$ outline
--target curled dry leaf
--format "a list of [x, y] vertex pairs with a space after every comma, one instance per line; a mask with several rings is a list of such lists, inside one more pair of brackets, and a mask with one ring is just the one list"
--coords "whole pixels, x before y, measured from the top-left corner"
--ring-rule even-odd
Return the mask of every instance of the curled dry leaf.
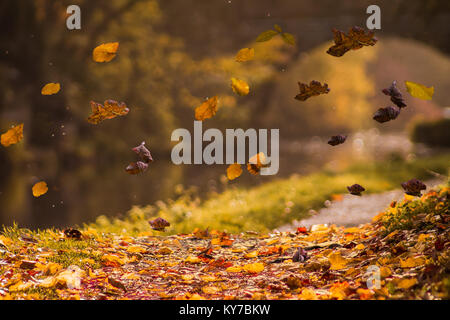
[[219, 97], [215, 96], [213, 97], [208, 99], [198, 107], [195, 110], [195, 119], [201, 121], [208, 119], [212, 117], [216, 114], [218, 106], [218, 98]]
[[426, 189], [426, 185], [422, 182], [419, 180], [415, 178], [401, 184], [402, 188], [404, 189], [406, 194], [414, 196], [421, 196], [421, 190], [425, 190]]
[[119, 46], [119, 42], [112, 42], [108, 43], [102, 44], [93, 49], [93, 60], [96, 62], [108, 62], [112, 60], [116, 55]]
[[400, 113], [400, 109], [392, 106], [390, 106], [383, 108], [379, 108], [375, 113], [373, 117], [373, 119], [380, 123], [388, 122], [388, 121], [396, 119], [397, 117]]
[[358, 184], [354, 184], [351, 186], [347, 186], [348, 191], [353, 195], [361, 196], [361, 192], [365, 191], [365, 188]]
[[242, 96], [244, 96], [248, 94], [249, 92], [249, 85], [243, 80], [242, 80], [232, 77], [231, 80], [231, 86], [234, 92], [239, 95]]
[[69, 229], [65, 229], [63, 232], [66, 238], [77, 239], [75, 240], [80, 240], [82, 236], [82, 234], [79, 230], [71, 228], [67, 228]]
[[153, 230], [161, 231], [165, 231], [165, 227], [166, 228], [170, 226], [170, 223], [164, 219], [160, 217], [158, 217], [153, 220], [149, 221], [150, 224]]
[[135, 175], [140, 173], [144, 173], [148, 168], [148, 164], [141, 161], [136, 161], [138, 162], [133, 162], [128, 165], [125, 169], [126, 172], [130, 174]]
[[236, 163], [228, 166], [227, 171], [227, 177], [229, 180], [233, 180], [239, 177], [242, 173], [242, 169], [240, 164]]
[[374, 36], [374, 31], [368, 31], [366, 35], [364, 29], [356, 26], [352, 27], [347, 35], [342, 31], [335, 29], [332, 30], [334, 34], [334, 39], [335, 45], [331, 46], [327, 51], [327, 53], [333, 56], [339, 57], [343, 55], [350, 50], [356, 50], [361, 48], [364, 46], [371, 46], [375, 45], [378, 40]]
[[249, 61], [254, 59], [255, 52], [254, 48], [244, 48], [240, 50], [239, 51], [236, 55], [235, 60], [238, 62], [244, 62]]
[[424, 100], [432, 100], [432, 99], [434, 92], [434, 88], [433, 86], [429, 87], [427, 87], [421, 84], [412, 82], [410, 81], [405, 81], [405, 83], [407, 90], [410, 94], [411, 96]]
[[302, 101], [304, 101], [313, 96], [317, 96], [321, 94], [327, 94], [330, 90], [327, 84], [321, 85], [321, 83], [317, 81], [313, 80], [314, 81], [311, 81], [309, 85], [299, 82], [298, 82], [300, 93], [295, 96], [295, 99]]
[[43, 181], [36, 183], [32, 188], [32, 192], [34, 197], [39, 197], [44, 194], [47, 193], [48, 189], [47, 183], [44, 181]]
[[337, 136], [332, 136], [328, 142], [331, 146], [335, 146], [341, 144], [343, 144], [346, 140], [347, 136], [343, 135], [335, 135]]
[[0, 140], [1, 144], [5, 147], [15, 144], [19, 142], [23, 139], [23, 128], [24, 124], [22, 122], [20, 125], [14, 126], [5, 133], [1, 135]]
[[406, 105], [404, 101], [401, 93], [396, 86], [396, 81], [394, 80], [389, 88], [386, 88], [382, 90], [383, 93], [391, 97], [391, 101], [398, 107], [401, 108], [406, 107]]
[[307, 258], [307, 253], [303, 248], [299, 247], [293, 256], [292, 261], [295, 262], [302, 262], [306, 261], [308, 257]]
[[104, 120], [108, 119], [112, 119], [118, 116], [123, 116], [128, 114], [129, 110], [124, 102], [119, 103], [119, 102], [112, 100], [106, 100], [103, 105], [100, 104], [93, 101], [90, 102], [91, 106], [92, 114], [87, 118], [88, 122], [92, 124], [97, 124]]
[[139, 146], [132, 148], [132, 149], [144, 163], [148, 163], [153, 161], [153, 159], [150, 152], [145, 146], [145, 141], [143, 141]]
[[247, 165], [247, 169], [250, 173], [254, 175], [258, 175], [260, 172], [261, 168], [267, 166], [266, 161], [267, 163], [266, 158], [263, 152], [260, 152], [249, 159], [249, 161]]
[[60, 90], [60, 84], [58, 83], [47, 83], [41, 90], [41, 94], [44, 95], [52, 95], [58, 93]]

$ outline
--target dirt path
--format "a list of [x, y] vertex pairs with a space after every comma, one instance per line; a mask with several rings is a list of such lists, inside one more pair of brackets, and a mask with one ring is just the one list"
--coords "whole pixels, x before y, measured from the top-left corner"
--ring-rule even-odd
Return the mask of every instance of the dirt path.
[[[340, 226], [356, 226], [365, 223], [370, 222], [373, 217], [387, 208], [392, 201], [404, 199], [404, 192], [400, 189], [390, 191], [376, 194], [361, 195], [361, 197], [350, 195], [344, 195], [343, 199], [339, 201], [332, 201], [329, 206], [319, 210], [317, 214], [308, 218], [299, 221], [295, 220], [290, 224], [284, 225], [275, 230], [282, 231], [292, 231], [301, 226], [308, 227], [315, 224], [334, 224]], [[439, 180], [431, 180], [424, 183], [428, 186], [427, 190], [443, 182]]]

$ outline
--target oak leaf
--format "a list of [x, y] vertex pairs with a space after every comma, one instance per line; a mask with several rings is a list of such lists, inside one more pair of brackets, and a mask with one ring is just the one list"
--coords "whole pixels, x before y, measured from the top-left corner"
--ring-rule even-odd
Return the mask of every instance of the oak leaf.
[[119, 103], [119, 102], [112, 100], [106, 100], [103, 105], [100, 104], [93, 101], [90, 102], [91, 106], [92, 114], [87, 118], [88, 122], [92, 124], [97, 124], [107, 119], [112, 119], [118, 116], [123, 116], [128, 114], [129, 110], [124, 102]]
[[299, 82], [298, 82], [300, 93], [295, 96], [295, 99], [302, 101], [304, 101], [311, 97], [320, 95], [321, 94], [327, 94], [330, 90], [325, 82], [322, 86], [320, 82], [314, 80], [312, 81], [311, 81], [309, 85]]
[[352, 27], [347, 35], [342, 31], [335, 29], [332, 30], [334, 34], [334, 40], [335, 44], [328, 49], [327, 53], [333, 56], [339, 57], [344, 55], [347, 52], [351, 50], [356, 50], [361, 48], [364, 46], [371, 46], [375, 45], [378, 40], [374, 36], [374, 31], [368, 31], [366, 35], [365, 31], [362, 28], [356, 26]]

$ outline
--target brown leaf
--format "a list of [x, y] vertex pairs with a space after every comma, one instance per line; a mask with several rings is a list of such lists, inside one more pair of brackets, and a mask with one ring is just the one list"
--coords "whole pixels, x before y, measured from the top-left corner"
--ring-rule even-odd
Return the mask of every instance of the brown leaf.
[[145, 146], [145, 142], [142, 142], [139, 146], [135, 147], [132, 149], [144, 163], [148, 163], [153, 161], [153, 159], [150, 152]]
[[82, 234], [79, 230], [71, 228], [70, 228], [63, 230], [64, 235], [68, 238], [79, 240], [81, 239]]
[[126, 172], [130, 174], [135, 175], [140, 173], [144, 173], [148, 168], [148, 164], [141, 161], [136, 161], [138, 162], [133, 162], [128, 165], [125, 169]]
[[328, 142], [331, 146], [335, 146], [341, 144], [343, 144], [346, 140], [347, 136], [343, 135], [335, 135], [337, 136], [332, 136], [330, 140]]
[[267, 166], [266, 162], [266, 158], [263, 152], [260, 152], [249, 159], [249, 161], [247, 165], [247, 169], [251, 174], [255, 175], [259, 175], [260, 172], [263, 167]]
[[317, 81], [314, 80], [310, 82], [309, 86], [306, 84], [299, 82], [298, 82], [300, 93], [295, 96], [295, 99], [302, 101], [304, 101], [313, 96], [317, 96], [321, 94], [327, 94], [330, 90], [327, 84], [321, 85], [321, 83]]
[[347, 186], [348, 191], [353, 195], [361, 196], [361, 192], [365, 191], [365, 188], [358, 184], [355, 184], [351, 186]]
[[404, 189], [406, 194], [414, 196], [421, 196], [421, 190], [425, 190], [426, 189], [426, 185], [424, 183], [417, 179], [412, 179], [408, 181], [401, 184], [402, 188]]
[[334, 45], [327, 50], [327, 53], [333, 56], [339, 57], [343, 55], [350, 50], [356, 50], [361, 48], [364, 46], [371, 46], [375, 45], [378, 40], [374, 36], [374, 31], [368, 31], [366, 35], [365, 31], [362, 28], [355, 26], [349, 31], [348, 35], [343, 32], [339, 30], [333, 29], [335, 46]]
[[161, 231], [165, 231], [165, 227], [166, 228], [170, 226], [170, 223], [164, 219], [160, 217], [158, 217], [151, 221], [149, 221], [149, 222], [153, 230]]
[[91, 104], [92, 113], [87, 119], [89, 123], [93, 124], [97, 124], [104, 120], [108, 119], [112, 119], [118, 116], [123, 116], [128, 114], [129, 110], [124, 102], [119, 103], [113, 100], [107, 100], [104, 102], [104, 106], [91, 100], [90, 104]]
[[404, 101], [401, 93], [396, 86], [396, 81], [394, 80], [389, 88], [386, 88], [382, 90], [383, 93], [391, 97], [391, 101], [400, 108], [406, 107], [406, 105]]
[[380, 123], [383, 123], [392, 120], [396, 119], [400, 112], [400, 109], [395, 107], [389, 106], [385, 108], [379, 108], [375, 113], [373, 117], [373, 119]]

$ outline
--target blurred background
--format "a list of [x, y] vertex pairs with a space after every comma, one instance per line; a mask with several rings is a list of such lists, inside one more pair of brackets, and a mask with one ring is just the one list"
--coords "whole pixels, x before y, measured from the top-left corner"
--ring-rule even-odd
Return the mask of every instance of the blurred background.
[[[410, 161], [422, 157], [448, 153], [450, 145], [450, 55], [449, 0], [342, 1], [328, 0], [99, 0], [95, 1], [81, 0], [1, 0], [0, 5], [0, 132], [4, 132], [13, 124], [24, 122], [24, 140], [13, 147], [0, 147], [0, 224], [11, 225], [14, 221], [29, 228], [60, 227], [92, 221], [100, 215], [115, 216], [125, 213], [133, 206], [142, 206], [173, 197], [181, 186], [195, 186], [202, 198], [235, 186], [245, 188], [294, 175], [305, 175], [323, 170], [342, 170], [355, 162]], [[192, 130], [195, 108], [212, 95], [219, 95], [219, 111], [215, 117], [204, 122], [204, 128], [280, 128], [280, 170], [277, 176], [254, 177], [246, 174], [229, 183], [224, 178], [226, 166], [173, 165], [170, 159], [172, 131], [177, 128]], [[324, 53], [332, 42], [332, 28], [348, 31], [354, 25], [366, 27], [366, 9], [371, 3], [381, 6], [381, 29], [375, 33], [379, 41], [375, 46], [349, 52], [340, 59]], [[371, 119], [376, 109], [392, 104], [380, 90], [387, 87], [396, 80], [408, 106], [395, 121], [379, 124]], [[126, 116], [91, 125], [86, 120], [90, 113], [90, 100], [102, 103], [106, 98], [126, 102], [131, 112]], [[146, 141], [155, 160], [144, 175], [130, 176], [123, 169], [136, 157], [130, 149], [142, 141]], [[298, 81], [310, 83], [311, 79], [328, 83], [331, 93], [302, 102], [293, 99], [298, 92]], [[258, 33], [273, 28], [274, 23], [296, 36], [296, 46], [290, 46], [277, 37], [265, 43], [254, 43]], [[117, 56], [109, 63], [95, 63], [92, 59], [92, 49], [103, 42], [121, 42]], [[425, 101], [410, 97], [404, 85], [405, 80], [436, 87], [433, 100]], [[81, 30], [67, 30], [66, 25], [66, 7], [75, 3], [81, 7]], [[250, 95], [243, 97], [235, 95], [230, 88], [230, 77], [244, 78], [250, 85]], [[255, 47], [256, 55], [253, 61], [238, 63], [234, 61], [235, 54], [243, 47]], [[32, 196], [31, 185], [43, 179], [49, 184], [49, 193], [37, 199]], [[61, 82], [61, 92], [52, 96], [42, 96], [39, 90], [48, 82]], [[332, 134], [349, 134], [348, 141], [337, 149], [325, 144]]]

